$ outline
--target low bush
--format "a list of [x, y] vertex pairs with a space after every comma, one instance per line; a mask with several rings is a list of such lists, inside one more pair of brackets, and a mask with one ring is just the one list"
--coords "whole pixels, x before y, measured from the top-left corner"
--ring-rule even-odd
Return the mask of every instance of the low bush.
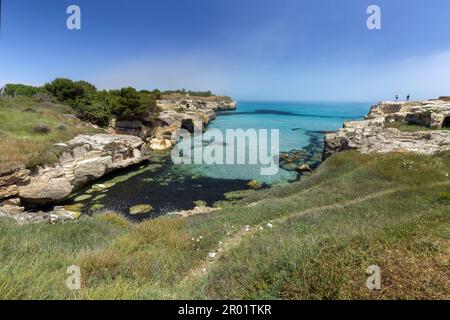
[[40, 124], [38, 125], [33, 128], [33, 132], [36, 133], [46, 134], [52, 131], [51, 130], [48, 126], [49, 125], [42, 124]]
[[450, 204], [450, 193], [448, 192], [442, 192], [438, 194], [438, 198], [440, 202], [447, 204]]

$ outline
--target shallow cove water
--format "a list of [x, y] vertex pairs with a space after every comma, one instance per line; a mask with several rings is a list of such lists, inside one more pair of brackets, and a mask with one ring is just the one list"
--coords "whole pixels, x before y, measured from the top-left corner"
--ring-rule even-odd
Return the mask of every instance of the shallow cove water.
[[[101, 209], [110, 209], [124, 214], [135, 220], [152, 218], [175, 211], [193, 209], [196, 201], [203, 201], [211, 207], [217, 201], [225, 200], [225, 193], [238, 190], [249, 189], [246, 185], [249, 180], [257, 180], [267, 184], [284, 183], [297, 180], [298, 173], [281, 169], [273, 176], [261, 176], [259, 165], [173, 165], [169, 154], [164, 155], [155, 153], [148, 162], [109, 175], [97, 181], [71, 197], [67, 204], [76, 206], [86, 214]], [[219, 112], [216, 120], [210, 123], [208, 130], [218, 129], [222, 131], [229, 129], [278, 129], [280, 133], [280, 152], [286, 152], [295, 149], [306, 149], [311, 155], [303, 161], [316, 164], [321, 158], [323, 147], [323, 131], [334, 131], [341, 127], [344, 121], [361, 119], [367, 111], [369, 103], [279, 103], [241, 102], [236, 111]], [[130, 215], [130, 209], [136, 206], [146, 213]]]

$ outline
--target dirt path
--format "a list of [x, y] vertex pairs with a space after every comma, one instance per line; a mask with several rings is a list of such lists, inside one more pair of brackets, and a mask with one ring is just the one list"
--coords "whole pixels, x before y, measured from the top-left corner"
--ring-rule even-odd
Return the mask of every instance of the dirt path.
[[[258, 232], [268, 228], [271, 228], [283, 223], [292, 218], [295, 218], [307, 215], [317, 211], [343, 208], [359, 204], [399, 192], [417, 189], [419, 187], [399, 187], [385, 190], [362, 197], [333, 204], [310, 208], [296, 212], [253, 226], [247, 226], [226, 240], [223, 240], [218, 248], [213, 252], [215, 255], [205, 260], [199, 265], [189, 271], [181, 283], [185, 283], [198, 277], [207, 274], [208, 269], [212, 267], [219, 258], [241, 243], [245, 239], [249, 238]], [[429, 188], [444, 185], [449, 185], [450, 182], [446, 181], [446, 182], [433, 183], [421, 188]]]

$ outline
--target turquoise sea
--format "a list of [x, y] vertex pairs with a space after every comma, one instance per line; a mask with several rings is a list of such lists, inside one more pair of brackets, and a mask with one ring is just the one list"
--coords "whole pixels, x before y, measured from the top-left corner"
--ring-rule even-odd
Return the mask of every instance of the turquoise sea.
[[[108, 189], [97, 192], [89, 186], [73, 197], [69, 204], [83, 204], [85, 213], [89, 213], [96, 209], [102, 208], [114, 210], [128, 215], [130, 207], [149, 203], [154, 209], [151, 213], [130, 217], [139, 220], [154, 217], [174, 211], [192, 209], [197, 201], [203, 201], [210, 205], [217, 201], [224, 200], [224, 193], [249, 188], [245, 185], [251, 180], [257, 180], [267, 184], [284, 183], [298, 179], [298, 173], [281, 169], [273, 176], [261, 176], [259, 165], [173, 165], [170, 155], [155, 154], [148, 163], [114, 173], [95, 183], [109, 185]], [[280, 152], [286, 152], [295, 149], [307, 148], [320, 161], [323, 142], [323, 132], [339, 130], [345, 121], [363, 118], [369, 111], [371, 103], [298, 103], [276, 102], [239, 102], [237, 110], [219, 112], [216, 119], [209, 124], [207, 131], [218, 129], [223, 132], [227, 129], [278, 129], [280, 134]], [[82, 200], [75, 200], [79, 195]]]
[[[321, 135], [320, 140], [323, 140], [323, 131], [335, 131], [342, 127], [344, 121], [359, 119], [363, 118], [370, 108], [370, 103], [316, 103], [262, 102], [240, 102], [236, 111], [219, 112], [217, 119], [208, 126], [208, 131], [219, 129], [225, 135], [225, 129], [278, 129], [280, 137], [279, 146], [280, 152], [287, 152], [293, 149], [300, 149], [308, 146], [311, 142], [311, 134]], [[278, 174], [271, 176], [264, 176], [260, 174], [260, 165], [230, 165], [185, 165], [180, 168], [189, 173], [199, 174], [209, 177], [220, 179], [242, 179], [257, 180], [268, 183], [284, 182], [297, 179], [297, 173], [283, 170], [279, 170]]]

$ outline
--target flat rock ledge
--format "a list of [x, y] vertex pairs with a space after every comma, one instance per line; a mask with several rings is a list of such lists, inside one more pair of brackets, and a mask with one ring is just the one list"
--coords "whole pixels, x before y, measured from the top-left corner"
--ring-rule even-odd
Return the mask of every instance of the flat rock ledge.
[[[344, 127], [337, 132], [326, 135], [323, 158], [325, 159], [338, 152], [355, 149], [363, 153], [387, 153], [392, 152], [413, 153], [430, 155], [445, 151], [450, 149], [450, 102], [446, 97], [441, 99], [413, 102], [382, 102], [374, 106], [363, 121], [355, 121], [345, 122]], [[416, 125], [424, 127], [423, 131], [405, 132], [389, 126], [393, 124]]]

